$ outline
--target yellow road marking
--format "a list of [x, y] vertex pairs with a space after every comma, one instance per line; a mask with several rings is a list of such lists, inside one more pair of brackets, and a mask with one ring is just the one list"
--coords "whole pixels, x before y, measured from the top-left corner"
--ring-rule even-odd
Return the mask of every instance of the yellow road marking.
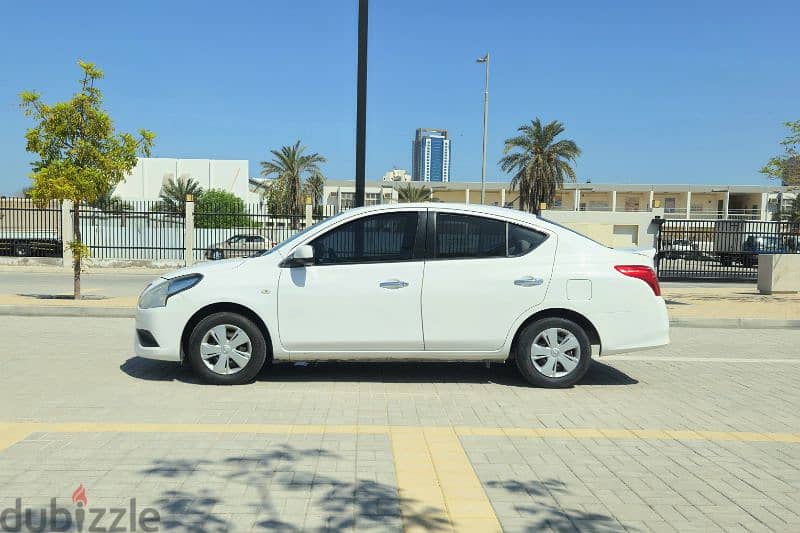
[[26, 438], [31, 432], [27, 425], [21, 424], [0, 424], [0, 451], [13, 445], [17, 442]]
[[33, 433], [117, 432], [122, 433], [239, 433], [290, 434], [388, 434], [391, 441], [402, 515], [405, 531], [426, 531], [434, 527], [459, 531], [501, 531], [500, 524], [459, 440], [459, 436], [495, 436], [566, 439], [647, 440], [686, 440], [800, 443], [800, 433], [771, 433], [735, 431], [675, 430], [608, 428], [518, 428], [466, 427], [430, 427], [375, 425], [301, 425], [279, 424], [185, 424], [80, 422], [76, 423], [0, 423], [0, 450], [10, 447]]
[[421, 428], [416, 426], [362, 425], [307, 425], [277, 424], [201, 424], [78, 422], [54, 423], [34, 422], [6, 423], [0, 422], [0, 437], [11, 434], [12, 430], [26, 434], [37, 432], [105, 432], [138, 433], [145, 432], [168, 433], [252, 433], [285, 434], [389, 434], [396, 430], [407, 429], [418, 431], [451, 431], [460, 436], [495, 436], [576, 439], [604, 439], [609, 440], [632, 439], [659, 440], [689, 440], [800, 443], [800, 433], [650, 429], [600, 428], [506, 428], [466, 426]]
[[439, 524], [457, 531], [502, 531], [493, 509], [454, 430], [440, 427], [433, 428], [395, 427], [390, 431], [404, 531], [425, 531], [431, 529], [422, 517], [446, 516], [447, 524]]

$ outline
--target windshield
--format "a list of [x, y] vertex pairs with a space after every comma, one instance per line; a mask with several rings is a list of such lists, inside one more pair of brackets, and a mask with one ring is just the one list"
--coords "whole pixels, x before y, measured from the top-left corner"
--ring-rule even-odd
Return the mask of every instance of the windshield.
[[315, 228], [321, 223], [331, 221], [340, 218], [345, 212], [341, 212], [336, 215], [317, 222], [309, 226], [295, 234], [280, 242], [270, 249], [258, 254], [260, 256], [268, 255], [277, 250], [283, 248], [299, 239], [311, 230]]

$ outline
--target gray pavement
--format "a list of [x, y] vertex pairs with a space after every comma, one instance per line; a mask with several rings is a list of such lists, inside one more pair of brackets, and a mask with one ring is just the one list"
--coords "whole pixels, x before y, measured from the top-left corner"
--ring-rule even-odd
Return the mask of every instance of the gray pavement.
[[[278, 530], [293, 531], [356, 530], [393, 531], [411, 525], [423, 530], [449, 529], [442, 509], [403, 501], [389, 435], [317, 431], [280, 434], [247, 431], [243, 425], [230, 432], [164, 432], [118, 429], [113, 424], [272, 424], [299, 426], [366, 425], [484, 428], [484, 434], [460, 433], [460, 441], [500, 524], [508, 531], [567, 530], [608, 531], [800, 530], [800, 437], [782, 442], [747, 441], [746, 435], [800, 433], [800, 330], [672, 329], [673, 344], [661, 349], [597, 360], [581, 384], [567, 390], [529, 388], [512, 370], [501, 365], [461, 364], [277, 364], [263, 371], [255, 383], [235, 388], [200, 385], [181, 365], [133, 358], [132, 319], [0, 317], [0, 337], [4, 338], [3, 385], [0, 389], [0, 431], [3, 423], [105, 423], [104, 429], [36, 431], [3, 449], [0, 433], [0, 510], [22, 496], [28, 504], [45, 504], [52, 496], [72, 510], [71, 492], [83, 482], [91, 507], [117, 505], [135, 496], [140, 505], [158, 508], [163, 529], [178, 531]], [[490, 434], [493, 428], [536, 428], [629, 429], [737, 432], [698, 440], [660, 437], [654, 439], [539, 437]]]
[[[33, 272], [19, 268], [15, 270], [3, 269], [0, 273], [0, 294], [72, 294], [73, 288], [73, 278], [71, 272], [65, 270], [61, 272]], [[123, 273], [112, 273], [101, 271], [94, 271], [90, 270], [82, 274], [82, 292], [87, 295], [92, 295], [110, 297], [138, 295], [145, 286], [164, 271], [155, 269], [151, 272]]]

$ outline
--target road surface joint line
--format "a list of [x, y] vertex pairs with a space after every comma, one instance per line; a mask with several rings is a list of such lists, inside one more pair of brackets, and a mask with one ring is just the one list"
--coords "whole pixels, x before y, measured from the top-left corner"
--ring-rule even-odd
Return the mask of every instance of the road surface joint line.
[[[453, 449], [451, 439], [455, 436], [494, 436], [569, 439], [602, 439], [693, 440], [759, 442], [771, 441], [780, 442], [800, 442], [800, 433], [741, 431], [690, 430], [626, 428], [512, 428], [469, 426], [400, 426], [378, 425], [298, 425], [276, 424], [143, 423], [81, 422], [0, 422], [0, 438], [5, 435], [29, 434], [36, 432], [71, 433], [105, 433], [109, 432], [128, 433], [213, 433], [316, 434], [389, 434], [396, 443], [419, 444], [420, 435], [425, 435], [425, 449], [428, 454], [443, 447], [449, 451]], [[446, 464], [451, 459], [443, 459], [442, 464]]]

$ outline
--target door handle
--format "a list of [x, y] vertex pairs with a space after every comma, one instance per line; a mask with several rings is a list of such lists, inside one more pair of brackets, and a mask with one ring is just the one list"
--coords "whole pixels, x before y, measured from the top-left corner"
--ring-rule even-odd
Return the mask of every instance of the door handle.
[[398, 289], [407, 287], [408, 283], [404, 281], [396, 279], [392, 279], [384, 281], [379, 284], [380, 287], [386, 289]]
[[544, 283], [544, 281], [542, 278], [538, 278], [531, 276], [524, 276], [514, 281], [514, 285], [525, 287], [529, 287], [538, 286]]

